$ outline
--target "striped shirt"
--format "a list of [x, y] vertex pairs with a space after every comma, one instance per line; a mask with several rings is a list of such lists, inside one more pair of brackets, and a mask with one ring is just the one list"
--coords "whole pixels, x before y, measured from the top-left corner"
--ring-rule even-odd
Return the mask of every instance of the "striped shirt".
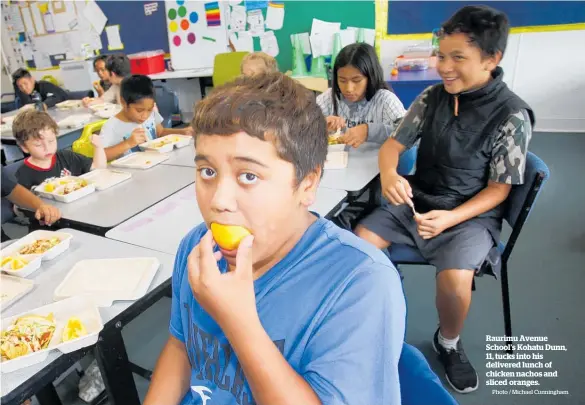
[[[370, 101], [364, 99], [355, 103], [349, 102], [342, 97], [338, 102], [338, 110], [337, 115], [345, 120], [348, 128], [363, 124], [368, 124], [368, 142], [382, 143], [389, 138], [406, 112], [402, 103], [395, 94], [385, 88], [377, 91]], [[334, 114], [333, 110], [332, 89], [329, 89], [317, 97], [317, 102], [326, 117]]]

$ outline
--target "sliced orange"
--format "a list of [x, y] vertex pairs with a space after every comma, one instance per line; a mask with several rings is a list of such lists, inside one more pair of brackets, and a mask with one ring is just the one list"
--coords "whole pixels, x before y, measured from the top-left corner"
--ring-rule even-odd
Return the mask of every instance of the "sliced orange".
[[79, 338], [88, 334], [87, 330], [79, 318], [75, 317], [71, 317], [67, 322], [62, 334], [62, 341], [65, 342], [75, 339]]
[[246, 236], [251, 235], [250, 231], [244, 227], [232, 225], [224, 225], [216, 223], [211, 223], [211, 231], [214, 239], [218, 245], [222, 248], [226, 250], [233, 250], [237, 249], [240, 243]]

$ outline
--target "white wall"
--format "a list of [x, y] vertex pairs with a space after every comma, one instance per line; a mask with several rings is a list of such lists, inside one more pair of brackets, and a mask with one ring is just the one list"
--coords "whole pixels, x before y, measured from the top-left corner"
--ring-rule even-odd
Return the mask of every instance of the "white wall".
[[[515, 34], [510, 36], [507, 49], [501, 65], [505, 72], [504, 79], [510, 88], [526, 101], [535, 110], [536, 120], [536, 130], [555, 132], [585, 132], [585, 29], [576, 31], [542, 32], [537, 33]], [[381, 61], [384, 68], [385, 76], [389, 77], [392, 63], [405, 47], [420, 42], [415, 40], [384, 40], [381, 45]]]

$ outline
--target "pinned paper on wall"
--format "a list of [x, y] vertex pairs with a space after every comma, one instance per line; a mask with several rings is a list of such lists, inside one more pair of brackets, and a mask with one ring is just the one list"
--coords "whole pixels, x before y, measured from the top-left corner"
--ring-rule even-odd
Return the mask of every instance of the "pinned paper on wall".
[[105, 28], [107, 36], [108, 42], [108, 50], [120, 50], [125, 48], [121, 40], [119, 29], [121, 27], [118, 25], [112, 25]]
[[93, 0], [89, 0], [86, 5], [83, 11], [83, 15], [91, 24], [97, 33], [100, 34], [102, 33], [105, 27], [107, 20], [107, 18], [97, 3]]
[[267, 31], [260, 36], [260, 43], [262, 51], [275, 58], [279, 53], [279, 48], [277, 40], [273, 31]]
[[218, 2], [212, 2], [208, 3], [205, 3], [205, 8], [207, 24], [208, 27], [219, 27], [221, 24], [221, 20], [219, 4]]
[[233, 6], [240, 4], [243, 1], [241, 0], [229, 0], [229, 4]]
[[[364, 34], [364, 41], [369, 44], [373, 46], [374, 46], [375, 40], [375, 31], [376, 30], [372, 29], [363, 28]], [[357, 27], [348, 27], [347, 29], [355, 30], [356, 34], [356, 39], [357, 41], [358, 32], [361, 28]]]
[[251, 10], [253, 11], [248, 11], [247, 16], [247, 20], [249, 28], [249, 32], [250, 32], [252, 36], [260, 36], [264, 31], [264, 19], [263, 14], [261, 10]]
[[246, 0], [245, 5], [246, 5], [246, 9], [247, 11], [258, 10], [264, 9], [268, 7], [268, 1], [264, 1]]
[[158, 3], [154, 2], [152, 3], [148, 3], [144, 4], [144, 12], [146, 16], [150, 16], [151, 15], [158, 10]]
[[234, 47], [236, 51], [241, 51], [254, 52], [254, 47], [253, 38], [250, 32], [244, 31], [235, 32], [230, 35], [230, 41]]
[[246, 10], [244, 6], [233, 6], [231, 11], [230, 18], [230, 31], [245, 31], [246, 27]]
[[311, 47], [314, 58], [315, 57], [331, 55], [333, 50], [334, 36], [336, 33], [340, 32], [341, 23], [335, 22], [328, 22], [316, 19], [313, 19], [310, 37]]
[[27, 42], [23, 42], [19, 44], [20, 51], [22, 56], [23, 56], [24, 60], [33, 60], [33, 52], [29, 43]]
[[347, 46], [356, 42], [357, 34], [356, 30], [352, 29], [346, 29], [339, 32], [340, 36], [341, 44], [342, 48]]
[[45, 52], [35, 52], [33, 55], [33, 59], [35, 63], [35, 66], [37, 70], [46, 69], [52, 68], [52, 65], [49, 54]]
[[285, 12], [284, 3], [282, 2], [271, 1], [268, 6], [266, 20], [266, 27], [269, 29], [277, 30], [281, 29], [283, 25]]
[[309, 33], [301, 33], [297, 34], [292, 34], [291, 37], [291, 42], [294, 47], [294, 44], [295, 36], [298, 36], [301, 43], [302, 50], [303, 54], [307, 54], [305, 55], [311, 54], [311, 47]]

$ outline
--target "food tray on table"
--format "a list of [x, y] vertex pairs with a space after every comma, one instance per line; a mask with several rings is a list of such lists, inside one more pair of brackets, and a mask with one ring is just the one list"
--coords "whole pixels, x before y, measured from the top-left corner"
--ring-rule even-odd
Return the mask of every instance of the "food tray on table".
[[0, 274], [0, 310], [4, 310], [16, 302], [31, 291], [34, 287], [34, 281], [19, 277], [9, 276], [11, 275]]
[[84, 113], [86, 114], [79, 114], [71, 115], [64, 119], [59, 121], [58, 124], [59, 128], [77, 128], [81, 127], [90, 122], [93, 118], [93, 114]]
[[37, 230], [18, 240], [2, 250], [2, 257], [12, 257], [20, 255], [24, 256], [31, 255], [39, 255], [43, 261], [47, 260], [51, 260], [59, 255], [68, 249], [73, 236], [68, 233], [55, 231]]
[[93, 113], [103, 110], [118, 108], [116, 104], [110, 103], [93, 103], [95, 104], [90, 104], [88, 107]]
[[117, 114], [121, 111], [121, 106], [113, 104], [104, 105], [105, 107], [97, 109], [93, 111], [94, 115], [104, 119], [108, 119]]
[[112, 167], [117, 167], [139, 169], [148, 169], [161, 163], [169, 159], [170, 156], [156, 152], [147, 151], [145, 152], [135, 152], [125, 156], [110, 163]]
[[158, 138], [154, 140], [149, 141], [139, 145], [140, 149], [144, 151], [155, 151], [161, 153], [166, 153], [170, 152], [175, 148], [181, 148], [189, 145], [193, 139], [191, 136], [183, 135], [173, 134]]
[[349, 158], [349, 153], [346, 151], [335, 151], [333, 152], [328, 152], [326, 158], [324, 168], [325, 170], [334, 169], [343, 169], [347, 167]]
[[17, 252], [13, 252], [11, 255], [6, 255], [2, 250], [1, 261], [1, 270], [6, 273], [12, 275], [19, 277], [26, 277], [33, 273], [40, 268], [42, 259], [41, 254], [21, 254]]
[[82, 107], [82, 101], [80, 100], [66, 100], [55, 105], [57, 109], [62, 110], [66, 110], [80, 108]]
[[98, 309], [92, 301], [86, 298], [78, 296], [37, 308], [18, 315], [2, 319], [1, 346], [1, 373], [9, 373], [44, 361], [48, 356], [51, 350], [57, 349], [63, 353], [69, 353], [96, 343], [103, 325]]
[[81, 177], [67, 176], [69, 177], [54, 178], [48, 179], [39, 185], [33, 188], [34, 192], [45, 198], [52, 199], [66, 203], [72, 202], [95, 192], [96, 186], [85, 178]]
[[104, 259], [94, 260], [83, 260], [76, 263], [55, 291], [55, 299], [62, 299], [76, 295], [80, 295], [88, 297], [99, 306], [110, 306], [117, 300], [134, 301], [145, 295], [160, 266], [159, 260], [151, 257], [139, 258]]
[[109, 169], [97, 169], [80, 176], [80, 178], [86, 179], [87, 181], [95, 186], [96, 190], [101, 191], [107, 189], [125, 181], [132, 177], [132, 173]]

